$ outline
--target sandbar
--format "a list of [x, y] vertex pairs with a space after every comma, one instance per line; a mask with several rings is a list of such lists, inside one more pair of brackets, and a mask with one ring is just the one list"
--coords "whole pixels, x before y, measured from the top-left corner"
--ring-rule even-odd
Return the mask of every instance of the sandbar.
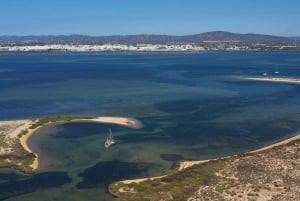
[[300, 83], [300, 79], [292, 78], [276, 77], [246, 77], [241, 79], [251, 80], [258, 81], [274, 82], [290, 83], [292, 83], [296, 84]]
[[[54, 123], [54, 122], [49, 122], [45, 123], [42, 125], [35, 128], [29, 128], [33, 125], [39, 121], [39, 119], [34, 119], [36, 120], [24, 120], [6, 121], [1, 123], [0, 126], [5, 124], [11, 125], [11, 129], [10, 129], [5, 132], [3, 130], [3, 135], [11, 137], [12, 136], [16, 137], [23, 132], [26, 131], [24, 135], [22, 135], [19, 139], [22, 146], [27, 152], [32, 153], [33, 153], [33, 152], [28, 145], [28, 139], [39, 129], [49, 124]], [[125, 117], [96, 117], [94, 118], [78, 118], [69, 120], [68, 122], [77, 122], [86, 121], [90, 122], [103, 123], [114, 124], [123, 126], [135, 129], [139, 129], [143, 126], [141, 122], [138, 120], [133, 118]], [[33, 164], [30, 165], [33, 171], [37, 170], [39, 166], [38, 154], [34, 152], [35, 156], [36, 156], [34, 160]], [[64, 121], [55, 121], [56, 124], [57, 123], [62, 122], [66, 122]], [[16, 122], [18, 123], [17, 126], [15, 126]], [[20, 124], [21, 126], [18, 125]]]
[[98, 118], [88, 119], [75, 119], [71, 121], [86, 121], [93, 122], [106, 123], [115, 124], [131, 128], [136, 129], [138, 129], [142, 127], [143, 126], [141, 122], [136, 119], [127, 117], [96, 117]]

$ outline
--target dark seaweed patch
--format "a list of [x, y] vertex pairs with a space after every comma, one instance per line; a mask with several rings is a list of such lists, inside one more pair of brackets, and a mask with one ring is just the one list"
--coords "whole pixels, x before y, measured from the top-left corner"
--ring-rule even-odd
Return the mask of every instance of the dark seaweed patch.
[[46, 173], [42, 173], [34, 175], [25, 179], [23, 179], [1, 183], [0, 184], [0, 200], [3, 200], [12, 197], [16, 196], [33, 192], [40, 189], [46, 189], [52, 187], [60, 187], [65, 184], [71, 182], [71, 178], [68, 176], [67, 172], [44, 172]]
[[76, 187], [80, 189], [92, 188], [99, 187], [106, 187], [111, 183], [119, 180], [137, 177], [144, 176], [147, 172], [148, 170], [151, 166], [151, 164], [141, 163], [135, 163], [123, 162], [116, 160], [112, 161], [100, 162], [94, 166], [85, 170], [85, 171], [79, 174], [79, 176], [83, 178], [83, 181], [79, 183]]
[[0, 173], [0, 180], [15, 180], [19, 178], [20, 176], [20, 174], [12, 173]]
[[178, 154], [161, 154], [160, 157], [162, 159], [168, 161], [176, 162], [182, 160], [184, 160], [184, 157]]

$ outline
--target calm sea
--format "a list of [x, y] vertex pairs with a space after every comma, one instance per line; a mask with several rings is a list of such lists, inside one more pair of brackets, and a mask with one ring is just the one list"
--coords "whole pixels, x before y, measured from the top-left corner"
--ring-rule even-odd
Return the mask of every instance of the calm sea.
[[[143, 128], [136, 130], [114, 125], [82, 122], [49, 125], [43, 128], [30, 138], [30, 145], [35, 152], [40, 153], [41, 163], [39, 172], [31, 176], [22, 175], [7, 169], [0, 170], [0, 200], [18, 201], [55, 200], [73, 201], [80, 200], [113, 200], [107, 192], [108, 183], [122, 179], [159, 175], [168, 173], [175, 162], [181, 160], [206, 159], [251, 150], [289, 136], [300, 130], [300, 85], [294, 84], [264, 82], [243, 80], [239, 77], [261, 76], [265, 72], [271, 76], [290, 77], [300, 77], [300, 52], [211, 52], [189, 53], [9, 53], [1, 52], [0, 57], [0, 120], [5, 120], [64, 115], [105, 116], [127, 116], [137, 118], [144, 124]], [[103, 144], [110, 128], [114, 134], [117, 144], [109, 149], [104, 149]]]

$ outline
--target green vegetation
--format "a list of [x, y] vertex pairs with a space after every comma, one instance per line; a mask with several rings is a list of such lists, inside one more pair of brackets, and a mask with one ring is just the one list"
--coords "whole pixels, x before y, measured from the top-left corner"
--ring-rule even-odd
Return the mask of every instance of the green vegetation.
[[40, 126], [44, 125], [48, 123], [61, 122], [66, 122], [78, 119], [92, 119], [95, 117], [85, 117], [71, 116], [67, 117], [69, 116], [60, 116], [56, 117], [48, 117], [40, 119], [39, 120], [39, 121], [31, 126], [30, 129], [34, 129]]
[[[282, 144], [267, 150], [251, 153], [248, 152], [235, 155], [210, 161], [210, 162], [193, 166], [182, 171], [178, 171], [174, 173], [159, 179], [148, 180], [138, 183], [125, 184], [121, 181], [113, 183], [109, 186], [109, 192], [123, 201], [136, 200], [149, 200], [153, 201], [164, 200], [185, 200], [194, 195], [201, 187], [205, 186], [201, 195], [206, 200], [217, 199], [222, 197], [224, 193], [234, 199], [237, 197], [242, 198], [243, 196], [238, 192], [246, 192], [249, 199], [258, 195], [261, 189], [271, 191], [270, 185], [279, 188], [284, 185], [276, 181], [272, 178], [280, 178], [288, 184], [290, 184], [292, 174], [287, 177], [285, 172], [279, 173], [276, 165], [274, 165], [274, 160], [280, 161], [284, 160], [288, 163], [282, 166], [293, 168], [298, 167], [294, 161], [298, 157], [298, 153], [300, 140], [295, 140], [286, 144]], [[223, 176], [219, 177], [214, 173], [223, 171]], [[238, 179], [230, 178], [234, 174]], [[298, 178], [298, 174], [294, 174], [294, 178]], [[273, 175], [271, 180], [268, 175]], [[284, 149], [287, 145], [289, 149]], [[248, 183], [252, 185], [250, 189]], [[285, 194], [281, 194], [283, 197]]]
[[32, 168], [30, 166], [33, 162], [35, 158], [35, 155], [32, 153], [25, 153], [22, 155], [9, 154], [7, 155], [0, 155], [0, 167], [3, 168], [13, 168], [18, 170], [26, 174], [32, 174], [33, 172]]
[[194, 166], [181, 171], [176, 172], [165, 177], [159, 179], [149, 180], [143, 182], [137, 183], [125, 184], [122, 182], [115, 182], [109, 186], [109, 190], [113, 195], [117, 196], [121, 200], [125, 201], [130, 200], [184, 200], [191, 196], [199, 187], [201, 185], [212, 185], [218, 181], [218, 177], [214, 173], [223, 167], [225, 163], [225, 159], [219, 159], [203, 164]]

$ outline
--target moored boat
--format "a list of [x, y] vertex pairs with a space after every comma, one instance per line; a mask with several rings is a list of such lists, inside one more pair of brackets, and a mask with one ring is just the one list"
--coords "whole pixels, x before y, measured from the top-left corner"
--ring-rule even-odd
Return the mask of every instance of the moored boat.
[[106, 140], [104, 145], [105, 147], [106, 148], [107, 148], [115, 144], [116, 142], [113, 138], [113, 136], [110, 128], [109, 133], [110, 131], [109, 135]]

